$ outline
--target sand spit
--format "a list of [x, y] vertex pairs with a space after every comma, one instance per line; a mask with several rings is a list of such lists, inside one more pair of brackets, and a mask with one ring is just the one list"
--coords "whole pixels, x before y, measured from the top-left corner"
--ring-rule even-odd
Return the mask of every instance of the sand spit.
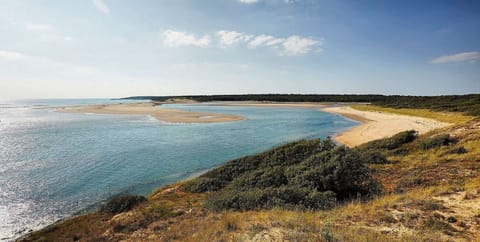
[[97, 105], [74, 107], [58, 108], [56, 111], [68, 113], [83, 113], [106, 114], [135, 115], [149, 115], [161, 121], [175, 123], [205, 123], [226, 122], [230, 122], [244, 120], [244, 117], [236, 115], [216, 114], [212, 113], [194, 112], [165, 108], [163, 108], [152, 102], [146, 103], [122, 104]]

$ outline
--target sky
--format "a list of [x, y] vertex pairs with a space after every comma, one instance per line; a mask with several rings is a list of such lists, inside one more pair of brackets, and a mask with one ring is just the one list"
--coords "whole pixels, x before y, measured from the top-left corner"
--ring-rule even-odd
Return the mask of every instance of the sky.
[[0, 0], [0, 99], [47, 98], [96, 98], [147, 95], [234, 94], [255, 93], [382, 94], [392, 95], [435, 95], [480, 93], [480, 1], [470, 0], [433, 1], [335, 0], [71, 0]]

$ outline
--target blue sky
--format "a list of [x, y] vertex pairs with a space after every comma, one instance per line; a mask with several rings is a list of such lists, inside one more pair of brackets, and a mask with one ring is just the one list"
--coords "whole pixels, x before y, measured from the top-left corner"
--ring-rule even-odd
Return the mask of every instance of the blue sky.
[[0, 17], [0, 99], [13, 98], [118, 97], [136, 95], [168, 95], [246, 93], [334, 93], [427, 95], [480, 93], [480, 1], [388, 1], [280, 0], [84, 0], [1, 0]]

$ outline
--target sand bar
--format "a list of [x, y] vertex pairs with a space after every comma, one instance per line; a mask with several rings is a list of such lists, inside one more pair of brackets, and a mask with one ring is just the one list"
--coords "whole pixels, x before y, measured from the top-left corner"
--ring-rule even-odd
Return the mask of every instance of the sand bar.
[[[435, 129], [442, 128], [451, 124], [431, 119], [414, 116], [401, 115], [381, 112], [363, 111], [357, 110], [348, 106], [353, 104], [351, 103], [299, 103], [289, 102], [285, 103], [267, 102], [216, 102], [212, 105], [241, 106], [274, 107], [312, 108], [331, 113], [339, 114], [345, 117], [361, 122], [362, 124], [339, 134], [334, 137], [335, 140], [347, 146], [352, 147], [374, 140], [389, 137], [400, 132], [408, 130], [415, 130], [421, 133], [425, 133]], [[353, 103], [357, 105], [360, 103]]]
[[173, 109], [163, 108], [152, 102], [146, 103], [122, 104], [97, 105], [73, 107], [59, 108], [56, 111], [68, 113], [83, 113], [106, 114], [141, 115], [149, 115], [161, 121], [175, 123], [205, 123], [226, 122], [230, 122], [244, 120], [244, 117], [237, 115], [216, 114], [212, 113], [196, 112], [185, 111]]

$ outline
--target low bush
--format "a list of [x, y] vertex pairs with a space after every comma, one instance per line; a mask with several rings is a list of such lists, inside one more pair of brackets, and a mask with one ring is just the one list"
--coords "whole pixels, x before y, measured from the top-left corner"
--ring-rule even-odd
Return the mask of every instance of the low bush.
[[100, 211], [103, 212], [109, 213], [116, 214], [128, 211], [135, 207], [137, 205], [147, 200], [146, 199], [146, 198], [142, 196], [132, 195], [118, 195], [111, 198], [103, 205], [101, 207]]
[[410, 130], [408, 131], [404, 131], [394, 135], [392, 137], [373, 141], [365, 144], [358, 147], [359, 150], [393, 150], [400, 147], [401, 145], [412, 142], [413, 141], [418, 137], [418, 133], [414, 130]]
[[355, 148], [360, 154], [363, 161], [368, 164], [385, 164], [390, 163], [386, 157], [388, 154], [399, 155], [405, 155], [409, 153], [407, 149], [399, 148], [403, 145], [412, 142], [417, 138], [418, 134], [415, 130], [410, 130], [408, 131], [404, 131], [394, 135], [391, 137], [377, 140], [366, 143]]
[[[217, 191], [222, 189], [233, 180], [245, 174], [250, 174], [251, 176], [254, 172], [265, 171], [269, 170], [269, 168], [277, 166], [286, 166], [298, 163], [317, 152], [330, 149], [335, 146], [334, 142], [330, 139], [320, 142], [320, 140], [303, 140], [286, 144], [257, 155], [248, 156], [227, 162], [226, 164], [218, 168], [208, 172], [198, 178], [192, 180], [184, 186], [186, 190], [198, 193], [210, 191]], [[266, 174], [265, 178], [269, 176]]]
[[448, 155], [449, 154], [464, 154], [468, 152], [463, 146], [459, 146], [461, 147], [456, 147], [449, 150], [444, 153], [444, 154]]
[[422, 148], [424, 150], [432, 149], [433, 148], [437, 148], [443, 146], [448, 146], [448, 145], [456, 143], [456, 140], [453, 138], [448, 134], [441, 134], [429, 138], [420, 143], [420, 148]]
[[218, 211], [226, 209], [232, 209], [241, 211], [259, 209], [270, 209], [275, 207], [279, 207], [287, 209], [328, 209], [333, 207], [336, 203], [336, 194], [331, 191], [322, 192], [314, 191], [304, 188], [298, 188], [286, 186], [277, 188], [257, 189], [257, 188], [246, 191], [239, 192], [230, 189], [211, 194], [206, 201], [206, 207]]
[[183, 188], [192, 192], [211, 192], [206, 201], [206, 207], [216, 210], [231, 209], [238, 210], [267, 209], [275, 207], [290, 209], [327, 209], [333, 207], [337, 201], [342, 201], [353, 198], [366, 198], [378, 193], [380, 189], [379, 183], [372, 178], [369, 168], [365, 166], [365, 158], [355, 150], [342, 146], [338, 147], [329, 139], [322, 141], [318, 140], [305, 140], [287, 144], [258, 155], [246, 157], [232, 161], [189, 182]]
[[410, 151], [408, 149], [402, 148], [398, 148], [400, 149], [397, 149], [393, 151], [392, 150], [392, 155], [400, 156], [404, 156], [408, 155]]
[[362, 159], [366, 164], [386, 164], [390, 163], [387, 159], [385, 155], [380, 151], [373, 149], [369, 149], [359, 153], [360, 154]]

